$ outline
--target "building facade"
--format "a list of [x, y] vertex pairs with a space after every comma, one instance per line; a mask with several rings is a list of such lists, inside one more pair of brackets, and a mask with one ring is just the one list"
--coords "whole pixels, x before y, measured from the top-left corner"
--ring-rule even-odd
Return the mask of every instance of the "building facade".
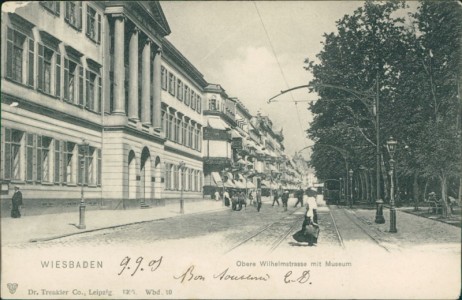
[[14, 185], [21, 187], [28, 213], [49, 213], [75, 210], [83, 198], [88, 209], [105, 208], [120, 209], [161, 205], [181, 198], [200, 199], [211, 194], [219, 187], [250, 189], [279, 184], [285, 162], [282, 132], [273, 131], [270, 118], [251, 115], [239, 99], [230, 97], [219, 84], [208, 84], [204, 77], [165, 37], [170, 34], [170, 28], [158, 1], [41, 1], [2, 11], [1, 104], [2, 111], [0, 180], [2, 184], [1, 201], [2, 215], [8, 215]]

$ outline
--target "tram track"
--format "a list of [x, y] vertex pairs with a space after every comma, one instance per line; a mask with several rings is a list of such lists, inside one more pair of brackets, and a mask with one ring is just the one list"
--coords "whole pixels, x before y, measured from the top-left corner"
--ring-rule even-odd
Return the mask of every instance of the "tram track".
[[259, 228], [253, 233], [230, 248], [225, 252], [225, 254], [229, 253], [239, 248], [253, 240], [258, 237], [261, 237], [262, 234], [275, 227], [275, 225], [290, 225], [288, 230], [284, 230], [282, 233], [277, 235], [276, 238], [273, 238], [268, 251], [273, 252], [287, 237], [294, 229], [300, 222], [299, 217], [294, 220], [289, 220], [288, 224], [285, 224], [284, 221], [289, 219], [301, 208], [298, 208], [281, 218], [267, 225], [263, 226]]
[[[353, 224], [358, 228], [371, 240], [377, 245], [383, 249], [388, 252], [392, 251], [387, 247], [382, 244], [377, 238], [373, 236], [359, 223], [358, 219], [355, 218], [348, 213], [346, 209], [340, 209], [336, 208], [336, 212], [337, 211], [341, 210], [343, 215]], [[339, 239], [340, 240], [341, 240], [343, 245], [343, 238], [339, 230], [338, 229], [336, 223], [335, 225]], [[335, 222], [334, 218], [332, 218], [334, 221]]]

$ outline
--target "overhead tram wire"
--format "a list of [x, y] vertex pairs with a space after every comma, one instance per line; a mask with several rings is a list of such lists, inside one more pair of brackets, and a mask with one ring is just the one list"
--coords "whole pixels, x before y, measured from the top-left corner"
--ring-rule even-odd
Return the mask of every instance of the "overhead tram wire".
[[[278, 58], [270, 37], [262, 18], [257, 5], [255, 1], [253, 1], [256, 10], [263, 28], [267, 38], [272, 51], [279, 68], [281, 74], [285, 83], [287, 88], [289, 88], [289, 85], [284, 73], [282, 67]], [[296, 110], [300, 128], [304, 133], [306, 131], [304, 130], [303, 129], [303, 124], [302, 124], [297, 104], [294, 99], [292, 93], [290, 93], [290, 95], [292, 99], [295, 103]], [[306, 147], [307, 144], [307, 140], [306, 138], [303, 139]]]

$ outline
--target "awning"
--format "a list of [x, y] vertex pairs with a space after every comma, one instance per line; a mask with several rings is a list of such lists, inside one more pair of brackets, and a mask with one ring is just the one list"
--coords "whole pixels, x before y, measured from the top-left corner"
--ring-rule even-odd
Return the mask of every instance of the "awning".
[[248, 180], [247, 183], [247, 188], [250, 189], [255, 189], [256, 187], [253, 182]]
[[270, 182], [266, 180], [262, 180], [261, 183], [261, 185], [265, 187], [270, 188], [271, 183]]
[[242, 138], [242, 137], [238, 131], [234, 129], [233, 129], [229, 132], [231, 132], [231, 137], [234, 138]]
[[237, 188], [244, 189], [246, 188], [245, 184], [239, 180], [238, 180], [234, 181], [234, 182]]
[[222, 185], [223, 187], [223, 182], [219, 173], [217, 172], [212, 172], [211, 174], [213, 179], [214, 179], [216, 185], [221, 187]]
[[208, 127], [210, 127], [214, 129], [225, 130], [229, 129], [230, 127], [223, 121], [219, 118], [208, 118]]
[[224, 182], [224, 186], [230, 188], [234, 188], [236, 187], [232, 180], [228, 180]]

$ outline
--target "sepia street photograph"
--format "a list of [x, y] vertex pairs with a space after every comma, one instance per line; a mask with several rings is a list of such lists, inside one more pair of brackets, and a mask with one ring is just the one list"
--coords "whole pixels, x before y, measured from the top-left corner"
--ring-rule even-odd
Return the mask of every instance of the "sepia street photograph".
[[8, 1], [1, 5], [0, 299], [461, 299], [462, 99], [462, 3], [456, 0], [374, 1]]

